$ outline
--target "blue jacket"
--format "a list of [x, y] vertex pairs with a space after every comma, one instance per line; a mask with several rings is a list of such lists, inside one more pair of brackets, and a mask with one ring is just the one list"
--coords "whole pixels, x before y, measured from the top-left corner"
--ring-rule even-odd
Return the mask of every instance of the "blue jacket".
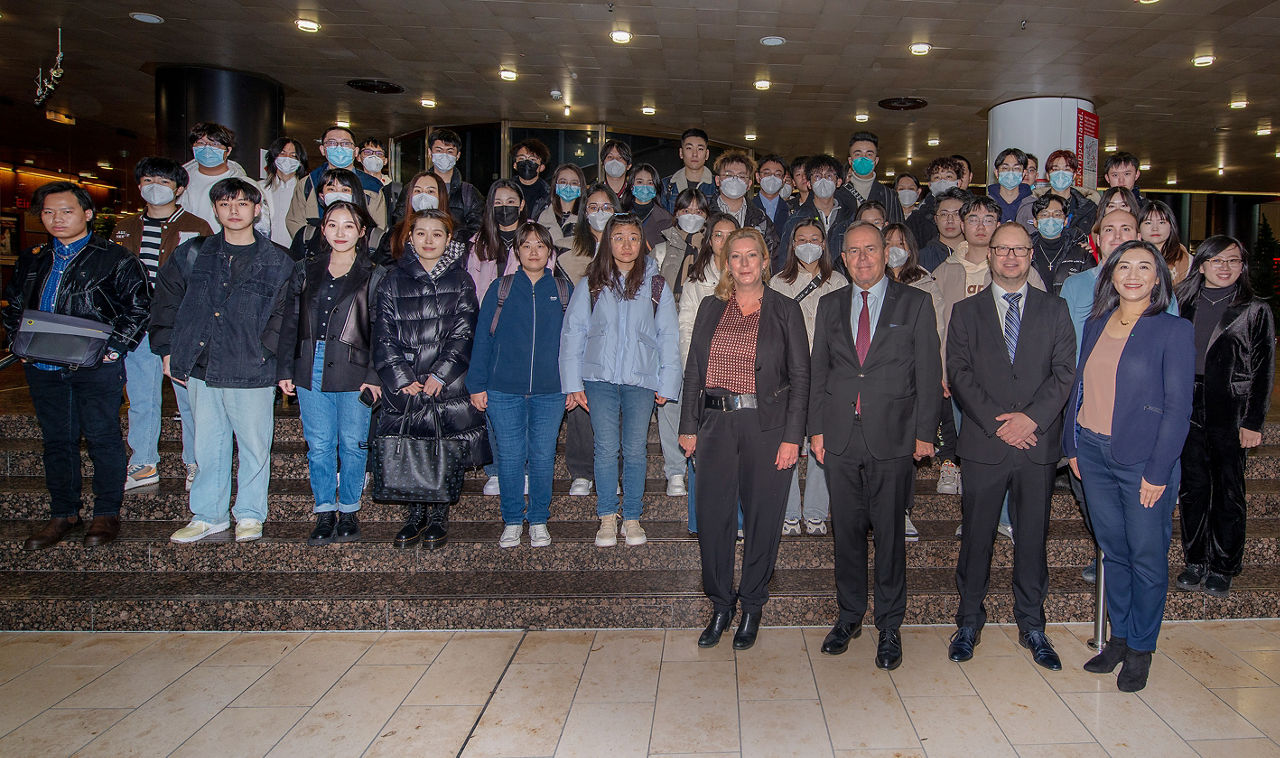
[[678, 326], [675, 302], [669, 287], [663, 285], [656, 314], [651, 295], [651, 279], [658, 271], [657, 264], [646, 255], [641, 263], [646, 266], [644, 283], [632, 300], [622, 300], [612, 287], [603, 289], [592, 309], [589, 287], [584, 284], [573, 292], [561, 334], [559, 361], [562, 391], [569, 393], [584, 390], [584, 382], [591, 381], [643, 387], [655, 391], [663, 398], [679, 399], [682, 381], [678, 341]]
[[[1059, 296], [1066, 300], [1076, 336], [1077, 355], [1080, 355], [1085, 326], [1093, 307], [1095, 289], [1101, 266], [1101, 261], [1098, 266], [1083, 270], [1067, 278], [1059, 291]], [[1172, 298], [1166, 312], [1175, 316], [1180, 315], [1176, 298]]]
[[502, 309], [496, 330], [490, 335], [502, 277], [493, 281], [484, 296], [476, 326], [467, 383], [469, 393], [494, 391], [519, 395], [560, 393], [559, 348], [566, 303], [560, 303], [559, 292], [551, 268], [534, 284], [522, 268], [513, 273], [512, 287]]
[[[1117, 370], [1112, 426], [1111, 451], [1117, 462], [1124, 465], [1144, 463], [1143, 478], [1151, 484], [1161, 486], [1168, 483], [1181, 454], [1190, 424], [1195, 363], [1194, 330], [1190, 321], [1165, 313], [1140, 318], [1134, 326], [1121, 354]], [[1084, 330], [1083, 346], [1077, 366], [1075, 385], [1066, 405], [1063, 433], [1064, 453], [1069, 458], [1077, 457], [1077, 416], [1083, 395], [1084, 367], [1107, 322], [1106, 317], [1088, 320]]]

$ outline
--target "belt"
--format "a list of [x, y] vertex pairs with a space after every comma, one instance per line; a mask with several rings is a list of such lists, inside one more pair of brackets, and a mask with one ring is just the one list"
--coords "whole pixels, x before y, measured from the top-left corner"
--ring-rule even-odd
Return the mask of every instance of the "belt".
[[728, 412], [745, 409], [758, 409], [757, 394], [709, 395], [704, 396], [704, 408]]

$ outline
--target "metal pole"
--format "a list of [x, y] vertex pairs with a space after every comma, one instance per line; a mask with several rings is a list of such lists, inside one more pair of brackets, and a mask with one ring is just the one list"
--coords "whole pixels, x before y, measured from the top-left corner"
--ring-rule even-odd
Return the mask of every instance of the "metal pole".
[[1088, 642], [1089, 647], [1096, 650], [1101, 650], [1106, 641], [1107, 611], [1105, 597], [1105, 577], [1103, 565], [1103, 554], [1100, 547], [1097, 552], [1095, 595], [1095, 615], [1093, 636]]

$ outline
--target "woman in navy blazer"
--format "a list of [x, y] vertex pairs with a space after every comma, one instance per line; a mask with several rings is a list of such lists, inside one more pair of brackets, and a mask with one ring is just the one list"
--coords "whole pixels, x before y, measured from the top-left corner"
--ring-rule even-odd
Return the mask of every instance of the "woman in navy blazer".
[[1161, 623], [1168, 586], [1168, 553], [1180, 476], [1179, 457], [1189, 428], [1194, 374], [1194, 339], [1190, 322], [1164, 312], [1173, 294], [1172, 276], [1158, 251], [1149, 243], [1134, 241], [1122, 244], [1105, 261], [1097, 279], [1093, 309], [1084, 330], [1074, 389], [1066, 406], [1063, 445], [1072, 468], [1080, 476], [1106, 574], [1106, 597], [1113, 633], [1102, 652], [1084, 665], [1086, 671], [1108, 674], [1123, 662], [1117, 683], [1121, 691], [1132, 692], [1144, 688]]

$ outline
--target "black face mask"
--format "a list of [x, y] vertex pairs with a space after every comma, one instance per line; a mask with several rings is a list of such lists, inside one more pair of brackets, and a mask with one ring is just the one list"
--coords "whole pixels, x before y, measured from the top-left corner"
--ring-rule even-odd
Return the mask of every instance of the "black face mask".
[[516, 162], [516, 172], [521, 179], [528, 180], [534, 179], [539, 174], [539, 168], [537, 162], [530, 160], [521, 160]]
[[514, 225], [518, 220], [519, 206], [495, 206], [493, 209], [495, 222], [500, 226], [509, 226]]

